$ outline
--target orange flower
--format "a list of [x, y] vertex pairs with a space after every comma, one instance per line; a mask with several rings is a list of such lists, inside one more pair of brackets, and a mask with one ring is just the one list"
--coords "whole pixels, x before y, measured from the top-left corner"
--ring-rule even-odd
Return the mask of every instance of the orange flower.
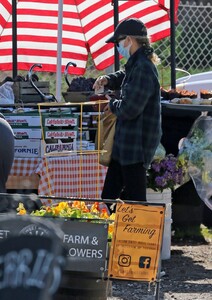
[[99, 213], [100, 211], [99, 202], [94, 202], [94, 203], [91, 208], [91, 212], [95, 213]]
[[51, 213], [52, 212], [52, 208], [50, 206], [46, 206], [48, 207], [45, 207], [45, 209], [47, 213]]
[[112, 235], [114, 231], [114, 223], [110, 223], [108, 227], [108, 233]]
[[106, 208], [103, 208], [101, 211], [100, 217], [106, 219], [110, 218], [109, 217], [108, 213]]
[[83, 211], [84, 212], [89, 212], [89, 210], [84, 201], [74, 201], [72, 205], [73, 208], [77, 208]]
[[53, 215], [58, 216], [60, 214], [61, 210], [58, 206], [54, 208], [53, 209]]
[[81, 201], [76, 201], [78, 200], [74, 201], [73, 200], [72, 207], [76, 208], [80, 208], [81, 206]]
[[20, 209], [19, 213], [17, 214], [21, 215], [25, 215], [26, 214], [26, 210], [24, 209]]

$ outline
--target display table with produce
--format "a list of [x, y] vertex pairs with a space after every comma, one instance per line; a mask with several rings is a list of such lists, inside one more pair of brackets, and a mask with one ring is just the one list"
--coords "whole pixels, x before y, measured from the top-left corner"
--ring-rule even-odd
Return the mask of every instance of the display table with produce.
[[[42, 106], [39, 104], [22, 108], [14, 106], [5, 106], [1, 109], [7, 121], [10, 123], [17, 138], [15, 141], [15, 157], [12, 169], [7, 184], [7, 189], [38, 190], [38, 193], [45, 195], [49, 194], [59, 196], [91, 197], [96, 198], [100, 197], [101, 190], [103, 185], [106, 169], [98, 163], [99, 157], [94, 145], [96, 131], [99, 117], [101, 113], [99, 105], [103, 102], [99, 102], [76, 103], [46, 103]], [[97, 105], [97, 110], [89, 112], [93, 105]]]
[[54, 195], [63, 197], [67, 196], [68, 197], [72, 196], [77, 197], [89, 197], [96, 198], [100, 197], [101, 192], [107, 168], [98, 164], [98, 156], [94, 154], [92, 155], [78, 155], [63, 157], [36, 158], [15, 158], [7, 185], [8, 189], [27, 189], [29, 190], [37, 188], [39, 195]]

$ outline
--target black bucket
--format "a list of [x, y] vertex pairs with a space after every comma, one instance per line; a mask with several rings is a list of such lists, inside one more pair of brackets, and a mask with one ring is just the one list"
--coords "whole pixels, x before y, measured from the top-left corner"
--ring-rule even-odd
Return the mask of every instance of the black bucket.
[[112, 283], [108, 280], [99, 279], [96, 273], [86, 272], [82, 272], [64, 271], [63, 274], [60, 286], [56, 295], [55, 294], [54, 300], [106, 300], [111, 293]]

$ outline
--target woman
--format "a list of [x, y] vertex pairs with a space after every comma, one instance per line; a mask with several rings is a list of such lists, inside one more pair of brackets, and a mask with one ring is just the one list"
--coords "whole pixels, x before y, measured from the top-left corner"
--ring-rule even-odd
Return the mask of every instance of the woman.
[[119, 198], [127, 200], [135, 200], [146, 201], [146, 171], [150, 164], [161, 138], [161, 120], [160, 97], [160, 85], [158, 79], [158, 73], [155, 65], [160, 60], [154, 53], [147, 36], [147, 30], [144, 24], [138, 19], [131, 18], [123, 21], [116, 28], [113, 36], [105, 42], [110, 42], [115, 43], [120, 54], [128, 59], [123, 72], [121, 70], [111, 74], [99, 77], [94, 84], [94, 88], [98, 90], [104, 86], [113, 90], [121, 90], [120, 99], [113, 97], [107, 96], [109, 103], [106, 110], [109, 110], [117, 116], [115, 135], [111, 161], [106, 176], [102, 194], [102, 199], [115, 199]]

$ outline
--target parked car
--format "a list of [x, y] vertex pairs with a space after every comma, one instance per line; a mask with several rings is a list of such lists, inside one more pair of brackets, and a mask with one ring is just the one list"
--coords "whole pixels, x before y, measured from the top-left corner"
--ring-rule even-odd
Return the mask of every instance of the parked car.
[[210, 90], [211, 92], [212, 88], [212, 71], [207, 71], [209, 72], [205, 72], [192, 75], [188, 75], [180, 78], [176, 80], [176, 88], [181, 89], [185, 89], [190, 91], [194, 91], [198, 93], [198, 97], [199, 95], [200, 89]]

